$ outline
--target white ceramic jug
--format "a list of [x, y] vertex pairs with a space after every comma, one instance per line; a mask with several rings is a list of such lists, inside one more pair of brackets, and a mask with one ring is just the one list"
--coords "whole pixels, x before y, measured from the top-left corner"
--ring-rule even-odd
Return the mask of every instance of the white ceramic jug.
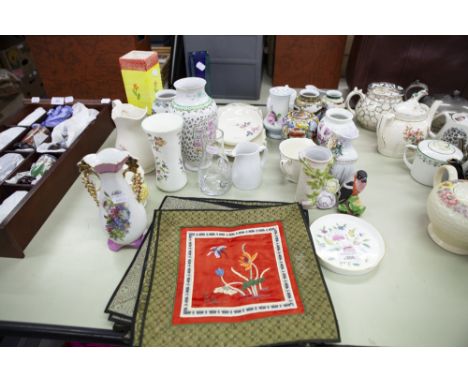
[[[233, 152], [233, 156], [235, 157], [232, 169], [232, 181], [235, 187], [244, 190], [253, 190], [260, 186], [262, 179], [262, 169], [266, 160], [267, 150], [266, 146], [261, 146], [251, 142], [242, 142], [237, 144]], [[260, 154], [263, 152], [262, 157]]]
[[141, 123], [146, 116], [147, 112], [146, 107], [145, 109], [139, 108], [131, 104], [124, 104], [119, 100], [112, 101], [112, 118], [116, 126], [117, 131], [116, 148], [126, 151], [138, 160], [145, 173], [153, 172], [154, 168], [154, 161], [151, 149], [146, 136], [141, 127]]

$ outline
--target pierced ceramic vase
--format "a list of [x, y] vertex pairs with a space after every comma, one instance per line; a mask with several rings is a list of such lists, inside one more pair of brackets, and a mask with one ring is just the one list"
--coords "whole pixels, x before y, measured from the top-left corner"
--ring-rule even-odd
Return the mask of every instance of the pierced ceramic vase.
[[199, 167], [203, 151], [203, 136], [206, 131], [215, 133], [214, 132], [217, 127], [217, 106], [213, 99], [210, 98], [205, 91], [206, 80], [196, 77], [189, 77], [178, 80], [173, 84], [178, 93], [172, 102], [173, 112], [180, 115], [184, 121], [184, 125], [182, 133], [182, 150], [183, 162], [186, 169], [192, 171], [197, 171]]
[[[138, 171], [138, 161], [127, 152], [112, 148], [102, 150], [96, 154], [88, 154], [77, 164], [86, 188], [98, 206], [101, 225], [108, 235], [108, 248], [114, 251], [128, 245], [138, 248], [141, 243], [146, 228], [147, 220], [145, 209], [142, 204], [143, 198], [143, 183], [142, 178]], [[128, 172], [133, 173], [132, 186], [127, 183], [125, 177]]]
[[131, 104], [124, 104], [119, 100], [113, 100], [112, 118], [117, 128], [116, 148], [127, 152], [138, 160], [145, 173], [153, 172], [154, 168], [154, 163], [150, 145], [149, 144], [145, 134], [141, 128], [141, 123], [147, 114], [146, 109], [139, 108]]
[[187, 176], [183, 164], [181, 148], [183, 121], [182, 117], [173, 113], [161, 113], [147, 117], [142, 124], [142, 128], [146, 133], [152, 148], [155, 162], [156, 174], [156, 184], [159, 189], [169, 192], [177, 191], [185, 186], [187, 182]]

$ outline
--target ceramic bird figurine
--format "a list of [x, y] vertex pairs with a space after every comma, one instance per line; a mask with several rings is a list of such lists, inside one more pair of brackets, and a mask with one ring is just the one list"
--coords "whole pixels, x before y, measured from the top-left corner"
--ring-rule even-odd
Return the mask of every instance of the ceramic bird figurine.
[[359, 195], [365, 188], [367, 184], [367, 174], [364, 170], [359, 170], [355, 175], [353, 179], [348, 181], [343, 184], [340, 190], [340, 196], [338, 202], [338, 211], [344, 213], [350, 214], [356, 216], [360, 216], [365, 212], [366, 207], [362, 205]]

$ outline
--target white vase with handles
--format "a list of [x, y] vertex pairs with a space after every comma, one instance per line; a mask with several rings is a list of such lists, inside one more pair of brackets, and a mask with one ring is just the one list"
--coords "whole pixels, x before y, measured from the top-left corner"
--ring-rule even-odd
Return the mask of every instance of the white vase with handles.
[[160, 113], [148, 117], [142, 122], [142, 127], [150, 143], [154, 157], [156, 173], [156, 184], [159, 189], [168, 192], [172, 192], [182, 189], [187, 183], [187, 176], [184, 168], [181, 149], [182, 133], [184, 122], [182, 117], [173, 113]]
[[[138, 171], [138, 161], [127, 152], [113, 148], [107, 148], [96, 154], [88, 154], [77, 164], [86, 188], [99, 208], [100, 223], [108, 236], [108, 245], [109, 249], [116, 251], [125, 246], [139, 247], [146, 229], [147, 217], [143, 203], [143, 180]], [[128, 173], [133, 173], [131, 187], [125, 178]]]
[[115, 100], [111, 103], [113, 107], [111, 116], [116, 126], [117, 133], [116, 144], [116, 148], [127, 152], [138, 160], [145, 173], [153, 172], [154, 168], [154, 161], [150, 146], [145, 134], [141, 128], [141, 123], [147, 114], [147, 110], [135, 106], [131, 104], [124, 104], [119, 100]]

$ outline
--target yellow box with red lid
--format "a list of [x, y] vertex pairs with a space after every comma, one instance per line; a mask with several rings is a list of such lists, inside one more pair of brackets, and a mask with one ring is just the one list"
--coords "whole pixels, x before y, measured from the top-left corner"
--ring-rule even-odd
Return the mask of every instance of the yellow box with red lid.
[[147, 109], [147, 114], [151, 114], [156, 92], [163, 88], [162, 83], [158, 56], [156, 52], [148, 51], [135, 51], [130, 52], [119, 58], [119, 60], [124, 86], [127, 98], [127, 102], [139, 107]]

